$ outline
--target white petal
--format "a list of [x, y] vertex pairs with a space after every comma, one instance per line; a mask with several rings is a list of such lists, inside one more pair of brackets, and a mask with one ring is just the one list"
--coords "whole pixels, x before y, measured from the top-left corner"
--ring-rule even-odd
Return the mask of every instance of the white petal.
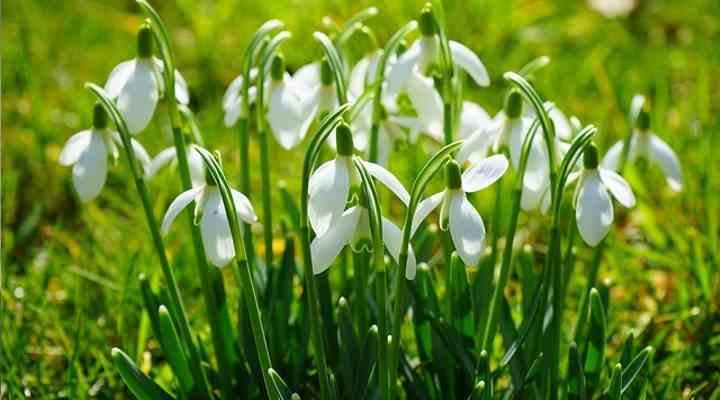
[[223, 122], [226, 127], [232, 127], [237, 121], [240, 117], [243, 111], [243, 101], [241, 97], [237, 97], [234, 102], [229, 104], [225, 109], [225, 113]]
[[287, 150], [291, 149], [299, 143], [302, 138], [298, 129], [303, 126], [303, 118], [301, 106], [301, 100], [291, 85], [284, 82], [274, 82], [270, 87], [270, 95], [268, 105], [267, 119], [271, 128], [272, 133], [280, 145]]
[[[563, 112], [558, 108], [554, 106], [549, 108], [548, 115], [553, 122], [555, 129], [556, 136], [561, 139], [566, 141], [572, 139], [572, 129], [569, 121]], [[550, 102], [545, 102], [546, 105]]]
[[247, 223], [252, 223], [257, 222], [258, 218], [249, 199], [242, 193], [236, 190], [231, 189], [231, 193], [238, 218]]
[[148, 167], [146, 175], [146, 179], [150, 180], [155, 176], [160, 169], [167, 165], [172, 161], [176, 159], [176, 153], [174, 147], [170, 147], [165, 149], [160, 152], [153, 158]]
[[348, 87], [348, 91], [354, 96], [359, 96], [365, 91], [366, 82], [372, 81], [374, 77], [368, 75], [370, 65], [377, 53], [376, 52], [360, 59], [353, 68], [351, 72]]
[[82, 202], [87, 202], [91, 200], [99, 194], [105, 184], [107, 173], [107, 161], [108, 155], [105, 143], [100, 133], [94, 132], [90, 135], [90, 141], [85, 150], [75, 163], [73, 169], [73, 180], [74, 186]]
[[320, 85], [321, 84], [320, 75], [320, 62], [313, 62], [303, 66], [297, 70], [293, 76], [293, 79], [303, 85], [308, 89], [311, 89]]
[[460, 117], [459, 135], [461, 139], [466, 139], [478, 131], [490, 124], [492, 120], [487, 112], [481, 106], [469, 101], [465, 101], [464, 100]]
[[525, 211], [531, 211], [536, 210], [541, 208], [543, 198], [544, 188], [539, 188], [534, 190], [529, 188], [525, 185], [523, 185], [521, 196], [521, 208]]
[[550, 172], [549, 157], [547, 153], [547, 148], [543, 137], [538, 133], [536, 133], [529, 152], [523, 184], [533, 190], [537, 190], [550, 184]]
[[594, 247], [605, 237], [613, 220], [613, 207], [608, 194], [597, 172], [590, 172], [586, 171], [579, 190], [576, 207], [576, 216], [577, 226], [583, 240], [589, 245]]
[[387, 80], [388, 84], [387, 89], [387, 93], [391, 95], [397, 93], [400, 89], [404, 87], [411, 75], [415, 66], [418, 62], [421, 54], [421, 45], [420, 40], [416, 40], [392, 65], [390, 70], [387, 74]]
[[649, 158], [659, 166], [665, 175], [668, 183], [672, 190], [678, 192], [682, 190], [683, 186], [683, 179], [682, 172], [679, 160], [677, 156], [670, 146], [657, 136], [653, 134], [649, 134]]
[[311, 226], [317, 235], [321, 235], [329, 229], [342, 214], [345, 206], [349, 191], [350, 177], [346, 159], [334, 159], [326, 162], [317, 169], [310, 179], [309, 184], [308, 216]]
[[[524, 139], [528, 132], [531, 123], [530, 119], [523, 117], [519, 118], [507, 119], [504, 115], [498, 118], [498, 121], [504, 121], [501, 130], [499, 139], [503, 144], [507, 144], [510, 151], [511, 161], [515, 169], [519, 168], [519, 163]], [[540, 141], [539, 137], [542, 136], [542, 132], [536, 132], [534, 139], [536, 141]]]
[[149, 167], [151, 162], [149, 155], [140, 142], [136, 140], [131, 138], [131, 145], [136, 159], [140, 164], [143, 169], [143, 173], [147, 173]]
[[389, 189], [407, 206], [411, 198], [409, 194], [402, 184], [391, 172], [379, 165], [369, 162], [363, 162], [369, 174], [377, 179], [385, 185]]
[[622, 176], [613, 171], [602, 168], [599, 168], [598, 171], [603, 184], [622, 205], [627, 208], [632, 208], [635, 204], [635, 197], [629, 185]]
[[159, 95], [158, 86], [152, 64], [144, 60], [135, 60], [133, 70], [119, 94], [117, 100], [117, 105], [126, 120], [131, 133], [137, 133], [143, 130], [149, 123], [152, 117], [158, 102]]
[[332, 263], [342, 249], [349, 241], [355, 231], [360, 213], [359, 208], [353, 207], [343, 213], [337, 220], [332, 227], [321, 235], [316, 236], [311, 245], [311, 253], [313, 268], [313, 273], [317, 275], [325, 271]]
[[175, 198], [168, 208], [163, 219], [161, 226], [161, 231], [163, 235], [167, 234], [171, 225], [174, 220], [187, 205], [197, 197], [198, 197], [205, 188], [205, 186], [199, 186], [201, 187], [196, 187], [183, 192]]
[[205, 165], [203, 160], [199, 153], [194, 149], [194, 145], [188, 146], [187, 156], [188, 164], [192, 186], [195, 187], [204, 185], [206, 181]]
[[135, 59], [119, 63], [111, 72], [105, 85], [105, 90], [110, 98], [116, 98], [120, 93], [134, 70]]
[[467, 199], [465, 194], [461, 192], [457, 192], [452, 194], [450, 201], [449, 216], [449, 228], [451, 236], [457, 252], [460, 257], [467, 266], [476, 265], [480, 258], [484, 248], [485, 228], [481, 217], [477, 211]]
[[187, 105], [190, 99], [188, 85], [184, 78], [177, 69], [175, 72], [175, 94], [177, 101], [181, 104]]
[[92, 130], [85, 130], [75, 134], [68, 139], [61, 152], [58, 160], [61, 165], [68, 166], [73, 164], [78, 161], [78, 160], [87, 149], [91, 142], [92, 138]]
[[462, 174], [462, 187], [464, 192], [476, 192], [490, 185], [502, 177], [507, 170], [509, 163], [507, 159], [504, 155], [498, 154], [485, 159], [474, 165]]
[[222, 106], [225, 111], [232, 104], [236, 103], [237, 98], [240, 97], [244, 77], [243, 74], [240, 74], [230, 83], [223, 96], [222, 102]]
[[491, 123], [491, 124], [478, 130], [465, 140], [455, 157], [457, 161], [461, 164], [468, 160], [472, 161], [484, 158], [496, 137], [499, 132], [500, 124], [496, 123]]
[[413, 219], [411, 230], [411, 234], [414, 234], [417, 229], [422, 221], [436, 208], [440, 205], [446, 192], [440, 192], [435, 194], [434, 194], [419, 203], [414, 214]]
[[615, 171], [619, 169], [620, 160], [624, 146], [624, 142], [625, 141], [621, 140], [612, 145], [603, 158], [603, 159], [601, 164], [603, 168]]
[[218, 267], [223, 267], [229, 263], [235, 255], [234, 244], [227, 216], [219, 192], [217, 188], [211, 188], [209, 192], [203, 208], [203, 214], [200, 228], [203, 243], [207, 258], [214, 265]]
[[479, 86], [487, 86], [490, 84], [490, 80], [487, 71], [485, 67], [477, 55], [470, 49], [459, 43], [454, 41], [449, 41], [449, 47], [454, 63], [467, 72]]
[[424, 77], [415, 70], [407, 81], [407, 93], [410, 100], [418, 115], [419, 120], [423, 123], [423, 129], [432, 136], [438, 138], [443, 138], [443, 106], [442, 99], [437, 91], [434, 87], [433, 79]]
[[[402, 232], [394, 223], [383, 217], [382, 220], [383, 240], [388, 251], [395, 261], [396, 263], [399, 262], [399, 255], [402, 244]], [[411, 280], [415, 278], [416, 270], [416, 262], [414, 253], [410, 244], [409, 249], [408, 258], [406, 264], [406, 269], [405, 278]]]

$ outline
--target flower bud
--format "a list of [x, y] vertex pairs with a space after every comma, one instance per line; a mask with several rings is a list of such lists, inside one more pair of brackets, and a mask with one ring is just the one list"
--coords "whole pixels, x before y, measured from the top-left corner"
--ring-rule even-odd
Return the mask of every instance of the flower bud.
[[511, 91], [509, 95], [507, 96], [504, 107], [507, 118], [517, 118], [521, 115], [522, 111], [523, 102], [522, 97], [519, 92], [515, 91]]
[[435, 30], [435, 26], [432, 13], [430, 6], [425, 6], [421, 12], [418, 21], [419, 30], [423, 36], [432, 36], [436, 33]]
[[327, 58], [323, 58], [320, 65], [320, 76], [322, 85], [327, 86], [331, 85], [334, 79], [333, 76], [333, 72], [331, 67]]
[[583, 155], [583, 161], [585, 169], [597, 169], [598, 165], [598, 152], [597, 148], [594, 143], [590, 143], [585, 149]]
[[348, 156], [352, 155], [354, 147], [351, 128], [347, 124], [343, 122], [336, 129], [336, 142], [337, 154], [343, 156]]
[[458, 189], [462, 188], [462, 182], [460, 165], [454, 160], [450, 160], [446, 165], [446, 187], [451, 190]]
[[93, 110], [93, 128], [98, 129], [103, 129], [107, 127], [107, 115], [103, 107], [100, 103], [95, 103]]
[[271, 77], [273, 81], [282, 81], [283, 79], [284, 71], [285, 67], [284, 62], [284, 58], [282, 54], [276, 54], [272, 61], [271, 72]]
[[137, 56], [143, 58], [147, 58], [152, 56], [153, 38], [153, 34], [151, 29], [148, 24], [144, 24], [140, 29], [138, 33], [137, 40]]

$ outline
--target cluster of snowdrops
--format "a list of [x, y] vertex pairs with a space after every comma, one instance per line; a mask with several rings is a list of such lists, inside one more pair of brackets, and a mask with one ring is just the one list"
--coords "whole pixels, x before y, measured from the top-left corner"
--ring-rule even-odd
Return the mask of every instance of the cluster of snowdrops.
[[[627, 209], [635, 206], [633, 191], [620, 174], [625, 164], [640, 158], [660, 168], [672, 190], [682, 190], [682, 168], [673, 150], [651, 130], [648, 104], [642, 96], [634, 97], [629, 114], [632, 131], [601, 156], [592, 141], [597, 129], [565, 115], [554, 103], [544, 100], [531, 85], [532, 76], [549, 61], [544, 57], [502, 77], [510, 83], [501, 111], [492, 117], [479, 105], [461, 98], [462, 85], [488, 86], [491, 79], [476, 52], [447, 37], [441, 3], [426, 4], [418, 16], [392, 36], [383, 48], [374, 47], [354, 60], [345, 49], [350, 40], [378, 41], [367, 22], [378, 10], [366, 9], [330, 34], [314, 34], [326, 55], [290, 73], [286, 69], [281, 46], [291, 36], [276, 19], [261, 26], [246, 49], [241, 74], [230, 83], [222, 100], [226, 124], [240, 134], [240, 192], [229, 185], [219, 156], [204, 149], [200, 130], [189, 107], [188, 84], [175, 66], [168, 32], [154, 9], [143, 0], [137, 1], [148, 18], [137, 34], [137, 56], [114, 67], [103, 87], [87, 84], [97, 97], [92, 128], [71, 136], [60, 155], [60, 164], [73, 166], [72, 180], [80, 201], [89, 202], [101, 193], [109, 169], [124, 151], [140, 197], [164, 274], [167, 296], [161, 297], [144, 287], [153, 327], [177, 380], [174, 389], [181, 398], [236, 398], [241, 366], [256, 366], [257, 396], [272, 398], [298, 398], [297, 383], [287, 384], [279, 375], [268, 346], [266, 311], [259, 303], [252, 268], [274, 268], [273, 227], [269, 172], [268, 137], [289, 151], [308, 140], [296, 232], [302, 250], [302, 282], [319, 392], [308, 392], [321, 398], [360, 398], [374, 392], [382, 399], [396, 398], [399, 386], [412, 398], [413, 374], [430, 373], [429, 388], [417, 389], [433, 398], [455, 398], [443, 390], [446, 376], [410, 356], [399, 339], [403, 322], [420, 314], [417, 294], [425, 260], [415, 255], [414, 244], [435, 209], [440, 232], [431, 230], [431, 245], [442, 253], [449, 277], [459, 265], [462, 282], [468, 280], [464, 270], [490, 260], [484, 293], [471, 295], [487, 299], [469, 330], [450, 319], [448, 332], [469, 336], [474, 345], [451, 362], [468, 378], [452, 384], [450, 391], [486, 399], [504, 393], [559, 396], [628, 395], [652, 351], [646, 348], [626, 364], [605, 369], [603, 358], [605, 331], [599, 340], [593, 324], [568, 345], [560, 324], [571, 251], [561, 252], [563, 240], [573, 247], [574, 229], [561, 224], [563, 193], [570, 193], [577, 233], [588, 246], [600, 247], [614, 219], [613, 198]], [[349, 379], [331, 366], [332, 341], [325, 328], [336, 321], [324, 320], [322, 280], [334, 263], [347, 264], [343, 254], [346, 246], [354, 256], [354, 275], [377, 287], [375, 297], [357, 288], [352, 297], [361, 309], [372, 303], [372, 315], [352, 321], [351, 334], [340, 332], [341, 341], [357, 335], [355, 342], [367, 344], [370, 336], [376, 337], [369, 368], [351, 364]], [[505, 343], [506, 355], [491, 362], [498, 325], [504, 325], [507, 286], [513, 259], [520, 250], [512, 248], [520, 211], [550, 215], [550, 240], [536, 283], [512, 345]], [[207, 359], [191, 330], [163, 241], [172, 224], [193, 203], [194, 210], [186, 211], [208, 308], [217, 372], [198, 367]], [[236, 274], [253, 337], [253, 361], [243, 361], [233, 342], [236, 338], [221, 299], [225, 290], [209, 284], [223, 278], [206, 263], [221, 267], [237, 262]], [[485, 223], [468, 195], [490, 187], [506, 175], [512, 177], [512, 201], [500, 206], [512, 210], [502, 255], [495, 236], [488, 254]], [[437, 144], [408, 190], [387, 166], [398, 141], [414, 146], [422, 137]], [[148, 184], [162, 168], [173, 164], [184, 189], [169, 206], [160, 224], [153, 214]], [[126, 385], [139, 398], [170, 398], [170, 393], [139, 370], [125, 353], [113, 348], [113, 358]], [[151, 158], [137, 139], [155, 117], [172, 136], [174, 144]], [[600, 294], [589, 283], [581, 315], [590, 325], [605, 318]], [[245, 193], [251, 191], [249, 174], [261, 173], [262, 222]], [[400, 226], [382, 213], [383, 206], [398, 201], [406, 207]], [[261, 222], [266, 252], [263, 264], [256, 255], [252, 226]], [[249, 165], [249, 140], [259, 140], [260, 169]], [[514, 373], [510, 384], [495, 382], [508, 364]], [[560, 348], [568, 348], [568, 371], [562, 379]], [[444, 190], [426, 196], [426, 187], [440, 180]], [[380, 200], [377, 182], [390, 191], [393, 199]], [[548, 337], [541, 345], [529, 343], [533, 338]], [[464, 354], [470, 358], [469, 367], [460, 367]], [[476, 285], [465, 282], [462, 290], [470, 292]], [[359, 273], [363, 263], [372, 277]], [[606, 388], [600, 388], [604, 369]], [[348, 307], [343, 296], [339, 308]]]

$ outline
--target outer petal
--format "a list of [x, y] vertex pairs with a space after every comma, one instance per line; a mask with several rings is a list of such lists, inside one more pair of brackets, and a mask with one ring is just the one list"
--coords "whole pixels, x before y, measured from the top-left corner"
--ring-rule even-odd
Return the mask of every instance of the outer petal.
[[74, 186], [80, 198], [83, 202], [87, 202], [91, 200], [99, 194], [105, 184], [107, 173], [107, 161], [108, 155], [105, 143], [100, 133], [93, 132], [90, 137], [90, 141], [86, 149], [78, 159], [73, 168], [73, 180]]
[[[382, 218], [383, 240], [388, 251], [396, 262], [399, 262], [399, 255], [402, 244], [402, 234], [400, 229], [392, 222], [385, 218]], [[410, 246], [407, 260], [405, 278], [411, 280], [415, 278], [416, 270], [416, 262], [414, 253], [411, 246]]]
[[670, 188], [674, 191], [678, 192], [682, 190], [683, 186], [683, 179], [682, 172], [679, 160], [676, 154], [669, 145], [657, 136], [650, 133], [649, 142], [649, 158], [659, 166], [665, 175]]
[[485, 67], [479, 58], [472, 50], [457, 42], [453, 41], [449, 41], [449, 47], [454, 63], [467, 72], [479, 86], [487, 86], [490, 84], [490, 80], [487, 71]]
[[350, 240], [356, 228], [360, 212], [359, 208], [353, 207], [344, 212], [337, 220], [335, 224], [328, 230], [314, 239], [311, 244], [311, 254], [313, 266], [313, 273], [317, 275], [325, 271], [332, 263], [342, 249]]
[[418, 63], [421, 53], [421, 45], [420, 40], [416, 40], [400, 57], [396, 62], [392, 64], [391, 68], [387, 76], [387, 80], [388, 84], [387, 91], [388, 94], [395, 94], [403, 87], [410, 77], [416, 64]]
[[613, 207], [608, 194], [597, 172], [592, 172], [586, 171], [579, 190], [576, 207], [576, 216], [577, 226], [583, 240], [589, 245], [594, 247], [605, 237], [613, 220]]
[[247, 223], [252, 223], [257, 222], [258, 218], [249, 199], [242, 193], [236, 190], [231, 189], [231, 193], [238, 218]]
[[135, 157], [142, 167], [145, 173], [147, 173], [149, 167], [151, 162], [149, 155], [140, 142], [136, 140], [131, 138], [131, 144]]
[[105, 85], [105, 90], [110, 98], [116, 98], [120, 93], [133, 72], [134, 70], [135, 59], [119, 63], [111, 72]]
[[414, 234], [417, 229], [422, 221], [436, 208], [440, 205], [446, 192], [440, 192], [435, 194], [434, 194], [419, 203], [416, 209], [413, 219], [411, 230], [411, 234]]
[[59, 156], [58, 160], [61, 165], [68, 166], [74, 164], [88, 148], [92, 139], [92, 130], [85, 130], [77, 133], [70, 137], [64, 146]]
[[621, 140], [612, 145], [609, 149], [604, 156], [601, 164], [603, 168], [615, 171], [619, 169], [620, 160], [624, 145], [624, 142]]
[[223, 109], [226, 110], [230, 105], [235, 103], [237, 98], [240, 97], [240, 94], [242, 87], [244, 77], [242, 73], [235, 78], [231, 82], [223, 95], [222, 104]]
[[[555, 127], [555, 132], [558, 138], [568, 142], [572, 137], [572, 129], [569, 121], [563, 112], [558, 108], [554, 106], [549, 107], [548, 115], [553, 122]], [[547, 104], [550, 102], [545, 102], [546, 108], [547, 109]]]
[[410, 195], [399, 180], [389, 171], [381, 166], [370, 162], [363, 162], [369, 174], [376, 178], [381, 182], [389, 189], [407, 206], [410, 200]]
[[308, 89], [311, 89], [315, 87], [320, 86], [321, 82], [320, 77], [320, 62], [313, 62], [303, 66], [297, 70], [293, 76], [293, 79], [303, 85]]
[[466, 138], [464, 142], [455, 157], [458, 162], [462, 164], [466, 161], [470, 161], [472, 162], [480, 160], [485, 157], [500, 131], [501, 127], [501, 123], [495, 122], [489, 123], [489, 125], [474, 132], [470, 137]]
[[485, 228], [481, 217], [477, 211], [467, 199], [465, 194], [461, 192], [453, 193], [450, 200], [449, 217], [449, 228], [452, 239], [459, 256], [466, 265], [476, 265], [480, 258], [484, 247]]
[[345, 203], [349, 193], [350, 176], [346, 161], [336, 159], [328, 161], [319, 167], [310, 179], [309, 185], [308, 218], [313, 229], [317, 235], [322, 235], [329, 229], [342, 214], [345, 207]]
[[143, 130], [149, 123], [152, 117], [158, 102], [159, 95], [158, 84], [156, 80], [154, 68], [151, 62], [143, 60], [136, 60], [134, 64], [134, 68], [118, 96], [117, 101], [117, 105], [126, 120], [131, 133], [137, 133]]
[[186, 81], [179, 71], [177, 69], [175, 72], [175, 95], [178, 102], [185, 105], [189, 103], [190, 98], [188, 86]]
[[223, 267], [229, 263], [235, 255], [234, 244], [227, 216], [220, 196], [217, 188], [210, 188], [209, 192], [203, 208], [203, 214], [200, 229], [204, 248], [209, 261], [214, 265], [218, 267]]
[[274, 82], [271, 89], [268, 107], [267, 118], [273, 134], [280, 145], [287, 150], [292, 148], [300, 142], [301, 137], [298, 131], [303, 124], [303, 118], [300, 98], [293, 89], [291, 85], [286, 82]]
[[407, 81], [407, 93], [416, 111], [425, 131], [435, 138], [442, 138], [443, 122], [443, 107], [442, 100], [438, 92], [435, 90], [433, 80], [423, 76], [415, 70]]
[[463, 139], [469, 138], [473, 134], [491, 123], [492, 120], [487, 112], [482, 107], [470, 101], [464, 101], [463, 104], [460, 119], [459, 136]]
[[176, 152], [174, 147], [170, 147], [165, 149], [160, 152], [153, 158], [148, 167], [146, 173], [146, 179], [150, 180], [156, 175], [159, 170], [168, 164], [172, 161], [176, 159]]
[[354, 96], [359, 96], [364, 92], [366, 81], [371, 81], [374, 77], [368, 76], [369, 68], [370, 66], [376, 56], [377, 52], [373, 53], [360, 59], [353, 68], [350, 75], [348, 90]]
[[189, 169], [192, 186], [195, 187], [204, 185], [206, 181], [206, 174], [204, 161], [198, 152], [194, 150], [194, 146], [190, 146], [188, 149], [187, 154], [188, 165]]
[[498, 154], [485, 159], [474, 165], [463, 173], [462, 178], [462, 187], [464, 192], [476, 192], [490, 185], [502, 177], [507, 170], [509, 163], [507, 159], [504, 155]]
[[161, 226], [161, 231], [163, 235], [167, 234], [171, 225], [174, 220], [188, 204], [200, 195], [205, 188], [205, 186], [199, 186], [185, 191], [175, 198], [168, 208], [163, 219]]
[[622, 176], [613, 171], [601, 168], [597, 169], [603, 184], [622, 205], [627, 208], [632, 208], [635, 204], [635, 197], [629, 185]]

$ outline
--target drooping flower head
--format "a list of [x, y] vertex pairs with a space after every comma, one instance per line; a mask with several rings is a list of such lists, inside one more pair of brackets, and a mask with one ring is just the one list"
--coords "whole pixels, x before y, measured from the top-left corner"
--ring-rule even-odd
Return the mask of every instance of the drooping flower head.
[[[682, 191], [683, 187], [683, 177], [681, 165], [678, 157], [671, 147], [664, 141], [650, 130], [650, 115], [646, 109], [641, 109], [638, 115], [635, 128], [630, 139], [630, 147], [627, 156], [627, 161], [631, 162], [639, 159], [643, 159], [660, 168], [665, 176], [667, 183], [671, 190], [678, 192]], [[619, 171], [624, 145], [622, 140], [615, 143], [608, 151], [603, 159], [602, 163], [603, 167], [615, 171]]]
[[[138, 33], [137, 46], [137, 57], [119, 64], [112, 70], [105, 85], [105, 89], [109, 96], [116, 100], [118, 108], [127, 122], [128, 128], [132, 134], [137, 134], [146, 128], [153, 116], [159, 100], [164, 92], [164, 82], [162, 75], [164, 68], [164, 63], [152, 54], [153, 35], [150, 26], [144, 25]], [[175, 74], [175, 95], [178, 102], [182, 104], [188, 104], [189, 98], [187, 83], [180, 73], [176, 69]]]
[[624, 207], [631, 208], [635, 206], [635, 197], [627, 182], [619, 175], [613, 171], [598, 166], [598, 151], [594, 144], [590, 144], [585, 150], [583, 157], [583, 170], [579, 173], [575, 173], [569, 178], [569, 182], [579, 179], [574, 199], [578, 231], [585, 242], [589, 245], [594, 247], [606, 236], [614, 218], [613, 205], [608, 192], [612, 194]]
[[[66, 166], [73, 165], [73, 184], [82, 202], [88, 202], [95, 198], [101, 191], [106, 181], [108, 168], [108, 157], [116, 161], [118, 157], [118, 145], [122, 145], [119, 135], [108, 127], [106, 112], [100, 104], [95, 104], [93, 111], [93, 125], [91, 129], [78, 132], [69, 138], [59, 156], [59, 164]], [[150, 162], [149, 156], [140, 143], [131, 138], [132, 152], [143, 169], [147, 168]]]
[[481, 216], [467, 198], [466, 194], [479, 191], [494, 183], [503, 176], [507, 169], [509, 163], [504, 155], [494, 155], [474, 164], [463, 173], [457, 161], [451, 159], [446, 166], [446, 189], [442, 192], [437, 193], [420, 202], [413, 218], [412, 229], [413, 234], [424, 219], [437, 207], [441, 205], [440, 216], [440, 226], [442, 230], [449, 230], [454, 245], [459, 256], [466, 265], [476, 265], [480, 259], [484, 247], [485, 227]]

